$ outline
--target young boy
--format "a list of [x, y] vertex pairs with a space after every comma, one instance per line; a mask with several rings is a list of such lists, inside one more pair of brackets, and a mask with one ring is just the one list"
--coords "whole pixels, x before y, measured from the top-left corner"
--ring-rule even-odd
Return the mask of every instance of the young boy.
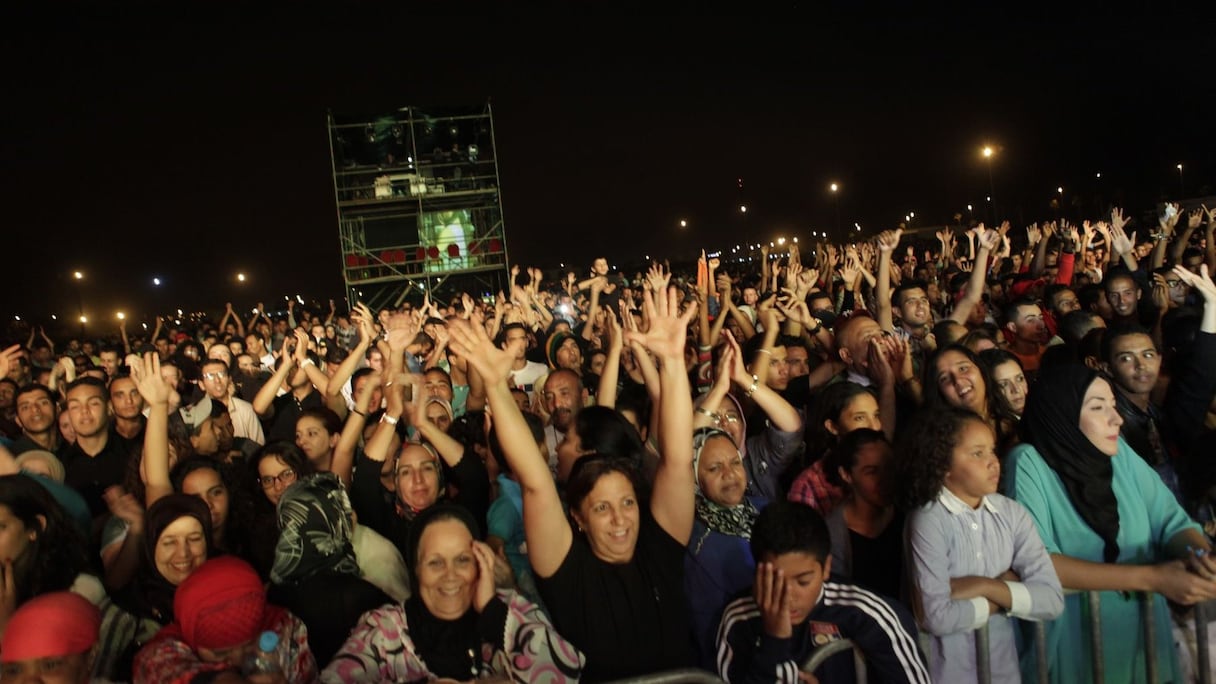
[[754, 523], [750, 543], [757, 566], [753, 596], [736, 599], [724, 611], [717, 638], [719, 675], [730, 683], [773, 682], [796, 684], [803, 682], [854, 682], [853, 659], [846, 654], [829, 659], [818, 671], [817, 679], [799, 670], [817, 648], [837, 640], [850, 639], [863, 654], [871, 680], [927, 684], [931, 681], [918, 649], [915, 624], [906, 610], [868, 591], [850, 585], [826, 581], [831, 571], [831, 541], [825, 521], [816, 510], [797, 502], [775, 501], [763, 510]]

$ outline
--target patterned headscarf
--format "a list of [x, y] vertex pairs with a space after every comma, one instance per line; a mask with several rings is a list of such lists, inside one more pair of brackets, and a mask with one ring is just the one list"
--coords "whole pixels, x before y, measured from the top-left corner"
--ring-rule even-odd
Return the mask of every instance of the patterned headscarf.
[[696, 484], [696, 515], [708, 528], [729, 535], [750, 538], [752, 527], [758, 515], [758, 509], [745, 497], [738, 505], [727, 507], [714, 502], [707, 497], [701, 489], [697, 475], [701, 455], [709, 440], [718, 437], [725, 438], [738, 453], [738, 449], [728, 432], [716, 428], [700, 428], [693, 432], [693, 445], [694, 455], [693, 462], [694, 480]]
[[326, 472], [306, 476], [284, 492], [278, 506], [278, 515], [281, 531], [275, 550], [274, 562], [270, 575], [272, 582], [279, 584], [295, 584], [321, 573], [359, 574], [352, 543], [353, 531], [351, 503], [335, 474]]

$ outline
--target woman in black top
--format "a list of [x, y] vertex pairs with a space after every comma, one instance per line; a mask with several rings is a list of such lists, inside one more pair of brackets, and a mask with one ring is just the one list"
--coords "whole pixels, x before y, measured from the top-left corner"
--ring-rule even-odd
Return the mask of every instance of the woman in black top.
[[485, 380], [498, 438], [522, 489], [524, 523], [529, 559], [558, 631], [586, 654], [585, 681], [619, 678], [692, 665], [694, 661], [683, 581], [683, 555], [693, 527], [695, 483], [692, 468], [692, 406], [683, 355], [687, 327], [696, 309], [691, 305], [681, 316], [677, 290], [666, 291], [665, 278], [657, 300], [647, 292], [645, 304], [650, 325], [647, 333], [628, 333], [661, 359], [660, 446], [662, 457], [654, 482], [654, 495], [647, 504], [637, 470], [627, 458], [587, 455], [574, 466], [567, 488], [569, 522], [553, 479], [507, 386], [516, 350], [497, 348], [481, 328], [458, 321], [452, 321], [452, 347], [474, 366]]

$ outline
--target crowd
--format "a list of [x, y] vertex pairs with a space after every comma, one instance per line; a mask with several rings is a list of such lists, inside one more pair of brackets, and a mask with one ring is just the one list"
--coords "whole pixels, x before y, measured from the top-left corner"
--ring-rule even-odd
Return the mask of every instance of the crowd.
[[[388, 309], [258, 311], [245, 322], [229, 306], [218, 323], [158, 326], [147, 336], [57, 341], [35, 333], [0, 352], [0, 672], [2, 681], [158, 682], [606, 681], [683, 668], [703, 668], [729, 682], [852, 682], [854, 658], [834, 656], [814, 673], [800, 672], [809, 655], [835, 640], [852, 640], [874, 682], [967, 682], [977, 677], [976, 629], [988, 625], [992, 681], [1031, 679], [1043, 657], [1052, 682], [1092, 682], [1091, 617], [1080, 596], [1099, 591], [1105, 681], [1143, 681], [1149, 652], [1138, 624], [1153, 611], [1160, 682], [1183, 682], [1194, 672], [1193, 605], [1216, 597], [1216, 473], [1209, 440], [1216, 428], [1216, 212], [1168, 205], [1157, 226], [1130, 226], [1118, 208], [1104, 221], [948, 229], [928, 238], [888, 230], [867, 243], [762, 251], [759, 267], [700, 256], [694, 272], [672, 273], [660, 263], [629, 278], [598, 258], [584, 276], [512, 269], [510, 289], [488, 303], [467, 294]], [[1046, 650], [1034, 647], [1035, 622], [1046, 624]], [[279, 671], [250, 670], [259, 654]]]

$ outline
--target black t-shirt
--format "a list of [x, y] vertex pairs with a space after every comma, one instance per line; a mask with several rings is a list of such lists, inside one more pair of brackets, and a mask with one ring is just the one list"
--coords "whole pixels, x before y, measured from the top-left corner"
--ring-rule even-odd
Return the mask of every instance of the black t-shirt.
[[108, 438], [105, 446], [98, 454], [91, 456], [85, 453], [78, 444], [72, 445], [64, 455], [63, 461], [65, 468], [65, 483], [80, 493], [88, 505], [91, 515], [95, 518], [109, 511], [102, 495], [108, 487], [122, 484], [126, 474], [130, 452], [126, 450], [125, 445], [111, 434]]
[[576, 535], [569, 552], [556, 573], [548, 578], [537, 578], [538, 588], [558, 631], [585, 654], [587, 662], [583, 672], [584, 681], [602, 681], [634, 676], [657, 671], [695, 666], [690, 621], [684, 589], [684, 546], [667, 534], [648, 514], [644, 514], [633, 559], [626, 564], [613, 564], [598, 559], [581, 535]]
[[852, 557], [852, 583], [878, 594], [898, 600], [901, 594], [901, 577], [903, 565], [903, 545], [902, 532], [904, 528], [904, 518], [902, 514], [897, 514], [877, 538], [870, 538], [849, 529]]
[[275, 398], [272, 403], [274, 414], [266, 426], [266, 433], [267, 443], [283, 440], [294, 442], [296, 433], [295, 428], [296, 421], [302, 412], [309, 409], [321, 408], [325, 405], [320, 393], [314, 390], [307, 395], [301, 400], [297, 401], [293, 393], [288, 392]]

